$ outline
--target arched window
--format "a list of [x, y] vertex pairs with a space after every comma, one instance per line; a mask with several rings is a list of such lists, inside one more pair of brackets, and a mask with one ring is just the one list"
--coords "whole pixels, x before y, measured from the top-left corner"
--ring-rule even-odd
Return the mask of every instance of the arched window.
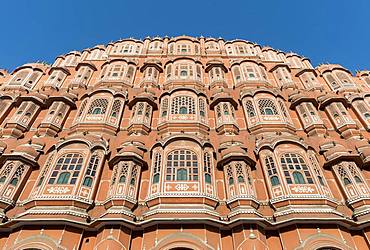
[[160, 170], [161, 162], [162, 158], [160, 153], [158, 151], [155, 155], [154, 159], [153, 174], [153, 184], [158, 183], [160, 178]]
[[68, 184], [69, 179], [70, 177], [70, 173], [68, 172], [62, 172], [59, 176], [57, 180], [57, 184]]
[[179, 113], [182, 114], [187, 114], [188, 112], [187, 107], [181, 106], [183, 107], [180, 107]]
[[299, 172], [293, 172], [292, 176], [293, 174], [294, 183], [297, 184], [305, 184], [305, 181], [303, 175]]
[[100, 99], [95, 99], [91, 104], [88, 111], [88, 114], [105, 114], [108, 106], [108, 101], [107, 99], [99, 98]]
[[347, 73], [346, 73], [342, 71], [338, 71], [340, 72], [336, 72], [336, 77], [337, 75], [338, 79], [340, 79], [342, 83], [347, 84], [351, 84], [352, 86], [351, 80]]
[[62, 155], [59, 159], [58, 159], [49, 179], [48, 184], [54, 184], [57, 179], [57, 184], [75, 184], [80, 172], [82, 167], [83, 159], [82, 155], [78, 153], [70, 153]]
[[130, 185], [134, 186], [136, 182], [138, 171], [138, 169], [136, 165], [135, 164], [132, 168], [131, 174]]
[[321, 170], [318, 163], [317, 159], [313, 153], [311, 152], [309, 155], [309, 160], [312, 166], [313, 170], [319, 181], [319, 182], [322, 186], [326, 186], [324, 179], [322, 176]]
[[100, 107], [95, 107], [92, 112], [92, 114], [102, 114], [102, 108]]
[[211, 158], [210, 153], [206, 152], [205, 154], [204, 152], [204, 167], [205, 179], [205, 183], [211, 184], [212, 183], [211, 176], [212, 171], [211, 170]]
[[358, 183], [362, 183], [362, 181], [360, 177], [356, 176], [354, 176], [354, 178], [357, 184]]
[[238, 82], [242, 81], [240, 70], [239, 66], [236, 66], [233, 71], [236, 83], [240, 83]]
[[171, 114], [195, 114], [195, 101], [193, 97], [185, 96], [178, 96], [174, 98], [173, 97], [171, 108]]
[[93, 180], [96, 174], [97, 168], [99, 165], [100, 160], [98, 156], [97, 155], [93, 155], [90, 160], [85, 174], [85, 178], [83, 184], [84, 186], [91, 187]]
[[272, 187], [273, 186], [275, 186], [280, 184], [279, 180], [277, 176], [272, 176], [270, 179]]
[[327, 73], [329, 74], [326, 74], [326, 79], [331, 86], [334, 90], [338, 89], [340, 86], [337, 82], [335, 78], [333, 77], [331, 73]]
[[238, 182], [240, 183], [244, 183], [245, 181], [243, 169], [243, 167], [241, 163], [236, 163], [235, 167], [236, 169], [236, 173]]
[[127, 176], [128, 174], [129, 164], [127, 162], [123, 162], [121, 168], [119, 180], [119, 183], [126, 183]]
[[284, 174], [285, 177], [288, 184], [292, 184], [293, 183], [292, 178], [293, 176], [294, 183], [297, 184], [303, 184], [307, 183], [309, 184], [313, 184], [313, 180], [310, 173], [309, 169], [304, 160], [300, 155], [292, 153], [287, 153], [281, 156], [281, 164]]
[[199, 99], [199, 112], [200, 116], [205, 117], [205, 103], [204, 99], [200, 98], [202, 99]]
[[121, 175], [119, 181], [119, 183], [125, 183], [126, 181], [126, 176], [125, 175]]
[[179, 168], [177, 171], [176, 175], [176, 179], [179, 180], [187, 181], [188, 176], [187, 169], [183, 168]]
[[168, 112], [168, 98], [166, 98], [162, 100], [161, 107], [162, 112], [161, 117], [166, 117]]
[[27, 89], [31, 89], [36, 83], [41, 76], [42, 74], [42, 72], [36, 70], [30, 69], [25, 69], [18, 71], [14, 76], [9, 82], [8, 85], [14, 85], [23, 86], [27, 88]]
[[116, 118], [117, 118], [120, 112], [121, 106], [121, 101], [119, 100], [115, 100], [112, 106], [111, 115], [111, 117]]
[[15, 186], [16, 186], [18, 182], [18, 178], [15, 177], [14, 176], [10, 182], [10, 185]]
[[126, 65], [122, 62], [114, 62], [112, 63], [107, 65], [102, 69], [101, 76], [102, 79], [111, 80], [116, 80], [121, 79], [123, 78]]
[[254, 106], [251, 100], [249, 100], [245, 102], [246, 111], [249, 118], [250, 117], [254, 117], [256, 116], [256, 112], [255, 111]]
[[76, 122], [80, 121], [82, 118], [82, 116], [87, 105], [88, 101], [86, 98], [82, 103], [79, 110], [78, 114], [76, 118]]
[[7, 177], [8, 177], [14, 165], [13, 163], [8, 163], [2, 171], [0, 175], [0, 184], [5, 182]]
[[226, 171], [227, 171], [228, 184], [231, 185], [233, 185], [234, 184], [233, 171], [231, 164], [230, 163], [227, 167]]
[[10, 182], [10, 185], [16, 186], [21, 178], [22, 174], [24, 173], [25, 169], [24, 165], [20, 165], [15, 172]]
[[83, 182], [83, 186], [90, 187], [92, 186], [92, 181], [94, 180], [90, 177], [85, 177], [84, 181]]
[[197, 157], [195, 153], [189, 150], [175, 150], [168, 154], [167, 158], [167, 162], [166, 181], [175, 181], [179, 180], [186, 181], [198, 181], [198, 162]]
[[271, 185], [273, 186], [280, 185], [280, 182], [278, 177], [277, 174], [276, 166], [274, 161], [272, 157], [271, 156], [267, 156], [265, 159], [265, 163], [267, 170], [268, 175], [270, 179]]
[[278, 112], [275, 103], [271, 99], [267, 99], [265, 98], [263, 99], [259, 99], [258, 102], [259, 109], [261, 114], [264, 115], [278, 115]]
[[128, 79], [132, 79], [133, 78], [135, 69], [134, 66], [129, 66], [126, 74], [126, 78]]
[[343, 181], [344, 185], [348, 185], [352, 183], [351, 182], [349, 178], [345, 177], [344, 176]]

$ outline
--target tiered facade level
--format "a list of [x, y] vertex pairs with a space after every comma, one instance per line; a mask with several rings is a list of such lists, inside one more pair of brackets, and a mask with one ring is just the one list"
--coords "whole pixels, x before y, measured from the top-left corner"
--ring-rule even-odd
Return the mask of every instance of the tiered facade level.
[[241, 40], [227, 41], [221, 39], [182, 37], [172, 38], [147, 38], [142, 41], [127, 39], [58, 57], [52, 65], [33, 63], [20, 66], [11, 73], [0, 71], [0, 246], [4, 249], [193, 249], [221, 250], [240, 249], [368, 249], [370, 245], [370, 144], [370, 71], [361, 71], [355, 76], [340, 65], [326, 64], [313, 68], [308, 59], [293, 53], [286, 53]]

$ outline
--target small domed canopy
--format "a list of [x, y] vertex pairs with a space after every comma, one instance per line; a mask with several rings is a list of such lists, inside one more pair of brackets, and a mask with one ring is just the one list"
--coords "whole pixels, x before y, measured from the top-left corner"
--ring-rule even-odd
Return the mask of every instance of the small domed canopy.
[[144, 159], [144, 155], [146, 151], [147, 152], [143, 138], [139, 138], [134, 137], [136, 138], [129, 138], [124, 141], [117, 149], [117, 152], [112, 155], [112, 159], [109, 161], [109, 165], [112, 167], [118, 163], [119, 161], [126, 160], [132, 160], [144, 166], [148, 166]]
[[351, 103], [356, 100], [364, 100], [364, 99], [366, 95], [370, 95], [370, 94], [354, 93], [348, 93], [345, 97], [349, 103]]
[[331, 92], [329, 93], [325, 93], [317, 97], [319, 104], [320, 104], [319, 107], [320, 110], [324, 110], [324, 108], [328, 105], [333, 102], [341, 102], [345, 107], [348, 106], [348, 102], [347, 101], [344, 97], [340, 96], [337, 95]]
[[249, 165], [254, 168], [256, 163], [248, 154], [248, 153], [247, 149], [239, 146], [232, 146], [220, 151], [220, 159], [216, 165], [220, 168], [225, 165], [232, 161], [244, 161]]
[[0, 99], [6, 99], [14, 101], [20, 96], [20, 93], [10, 92], [12, 93], [6, 92], [0, 92]]
[[86, 97], [90, 97], [98, 93], [105, 92], [110, 94], [115, 97], [120, 97], [118, 96], [125, 98], [123, 99], [127, 99], [127, 91], [122, 91], [122, 90], [115, 87], [111, 87], [107, 88], [102, 86], [98, 86], [94, 88], [93, 88], [88, 92], [83, 95], [82, 95], [80, 99], [82, 99]]
[[[3, 154], [0, 159], [0, 164], [2, 164], [7, 160], [14, 160], [21, 161], [32, 166], [38, 166], [38, 161], [37, 163], [38, 158], [43, 151], [44, 147], [45, 147], [45, 143], [40, 140], [35, 139], [31, 139], [28, 143], [24, 144], [22, 144], [18, 146], [8, 154]], [[0, 144], [0, 148], [5, 145]]]
[[342, 66], [338, 64], [322, 64], [315, 68], [320, 72], [321, 76], [322, 75], [327, 72], [330, 72], [334, 70], [341, 70], [346, 72], [351, 75], [352, 75], [351, 71], [350, 71]]
[[302, 56], [297, 54], [293, 52], [289, 52], [285, 54], [287, 58], [290, 57], [294, 57], [295, 56], [300, 58], [304, 58]]
[[114, 45], [118, 43], [126, 42], [130, 42], [139, 43], [143, 44], [143, 41], [137, 39], [131, 38], [123, 38], [125, 39], [121, 39], [117, 41], [109, 43], [108, 45]]
[[161, 41], [162, 43], [163, 39], [163, 38], [158, 36], [152, 37], [147, 36], [147, 37], [144, 38], [144, 41], [147, 40], [151, 41], [149, 42], [157, 41]]
[[295, 75], [297, 77], [298, 77], [303, 74], [307, 72], [312, 72], [315, 76], [316, 78], [318, 75], [317, 73], [314, 69], [310, 68], [303, 68], [299, 70]]
[[57, 94], [57, 95], [50, 95], [46, 101], [46, 105], [49, 106], [54, 102], [59, 101], [61, 101], [69, 105], [70, 107], [75, 108], [76, 108], [76, 102], [78, 99], [77, 95], [76, 95], [73, 93], [66, 91], [62, 91]]
[[270, 94], [275, 97], [279, 97], [285, 100], [280, 90], [276, 88], [256, 87], [258, 88], [252, 89], [242, 89], [240, 93], [240, 98], [242, 99], [248, 96], [254, 97], [256, 94], [261, 93], [266, 93]]
[[67, 145], [75, 143], [81, 143], [86, 144], [89, 149], [92, 150], [96, 148], [99, 148], [103, 150], [106, 156], [109, 152], [109, 145], [107, 140], [100, 136], [92, 134], [85, 134], [77, 133], [79, 134], [74, 134], [67, 137], [56, 143], [55, 148], [58, 151]]
[[359, 141], [355, 147], [362, 160], [363, 164], [362, 166], [365, 168], [366, 166], [366, 168], [370, 166], [370, 146], [367, 141]]
[[309, 148], [308, 144], [305, 143], [303, 139], [293, 135], [289, 135], [277, 134], [273, 136], [264, 137], [257, 140], [256, 143], [255, 153], [258, 155], [261, 150], [265, 148], [269, 148], [272, 152], [279, 144], [295, 144], [305, 149], [306, 150], [310, 149]]
[[370, 71], [368, 70], [361, 70], [363, 71], [358, 71], [356, 74], [357, 77], [364, 76], [370, 76]]
[[203, 139], [195, 135], [182, 133], [175, 133], [177, 134], [173, 134], [167, 137], [162, 139], [154, 144], [150, 150], [151, 153], [153, 149], [153, 148], [158, 147], [158, 146], [164, 148], [169, 144], [172, 142], [180, 140], [187, 140], [192, 141], [196, 143], [201, 147], [209, 147], [213, 148], [213, 147], [209, 140]]
[[176, 42], [182, 40], [187, 40], [192, 42], [196, 42], [200, 43], [199, 42], [196, 38], [189, 36], [184, 35], [180, 36], [174, 37], [170, 39], [170, 42]]
[[311, 103], [317, 108], [319, 104], [318, 103], [317, 99], [311, 95], [310, 94], [309, 92], [298, 90], [296, 90], [290, 94], [288, 98], [291, 104], [290, 108], [293, 109], [298, 105], [303, 102], [309, 102]]
[[81, 67], [86, 66], [93, 70], [93, 71], [97, 71], [97, 69], [95, 65], [93, 63], [89, 62], [80, 62], [76, 67], [76, 71], [78, 71]]
[[126, 105], [128, 105], [130, 109], [138, 102], [143, 101], [148, 103], [152, 106], [154, 110], [157, 110], [158, 108], [156, 101], [155, 103], [156, 98], [154, 94], [155, 93], [150, 92], [145, 89], [144, 92], [139, 93], [137, 96], [133, 96], [133, 99]]
[[272, 72], [281, 67], [285, 67], [290, 73], [291, 71], [291, 70], [289, 66], [285, 63], [278, 63], [276, 64], [272, 67], [271, 68], [269, 71], [270, 72]]
[[31, 92], [33, 93], [24, 94], [20, 95], [17, 99], [17, 105], [20, 105], [21, 102], [26, 101], [31, 101], [38, 105], [43, 106], [48, 98], [48, 96], [44, 94], [37, 92]]
[[83, 50], [82, 51], [82, 52], [89, 51], [89, 52], [95, 49], [104, 50], [105, 50], [105, 46], [103, 45], [97, 45], [91, 48], [87, 48]]
[[0, 77], [4, 77], [10, 74], [8, 72], [6, 69], [1, 69], [0, 67]]
[[262, 48], [262, 52], [271, 50], [276, 52], [280, 52], [279, 51], [269, 46], [263, 46]]
[[165, 91], [161, 94], [160, 99], [165, 96], [168, 95], [170, 95], [178, 91], [184, 90], [192, 92], [199, 96], [204, 96], [207, 100], [208, 102], [207, 95], [203, 92], [201, 91], [190, 87], [182, 86], [181, 87], [177, 87], [170, 89], [172, 90]]
[[163, 72], [162, 65], [161, 61], [154, 59], [148, 59], [150, 60], [146, 60], [143, 65], [140, 69], [140, 72], [142, 72], [148, 67], [155, 67], [160, 73]]
[[56, 70], [58, 70], [63, 72], [67, 75], [71, 75], [70, 71], [66, 68], [62, 67], [51, 67], [50, 71], [49, 69], [48, 75], [50, 75]]
[[48, 67], [50, 67], [49, 65], [40, 63], [28, 63], [16, 68], [12, 73], [13, 74], [23, 69], [33, 69], [31, 70], [42, 72], [44, 75]]
[[225, 66], [222, 61], [216, 60], [211, 60], [206, 63], [206, 65], [205, 72], [207, 73], [214, 67], [219, 67], [226, 73], [228, 71], [226, 67]]
[[131, 60], [127, 59], [127, 60], [122, 58], [119, 58], [115, 59], [108, 60], [104, 63], [102, 64], [101, 69], [105, 68], [104, 67], [104, 66], [117, 62], [123, 62], [129, 65], [133, 65], [137, 66], [137, 61], [133, 59], [134, 60]]
[[235, 109], [237, 109], [238, 104], [237, 103], [234, 99], [234, 98], [231, 97], [230, 93], [221, 91], [223, 92], [218, 92], [213, 94], [211, 98], [210, 109], [212, 110], [218, 103], [223, 102], [228, 102], [232, 104]]
[[179, 56], [181, 57], [177, 57], [173, 59], [171, 59], [165, 62], [164, 65], [166, 68], [166, 65], [171, 63], [175, 63], [176, 61], [183, 60], [193, 61], [195, 63], [201, 64], [203, 66], [202, 62], [198, 60], [197, 60], [194, 58], [183, 56]]
[[244, 43], [248, 44], [255, 45], [254, 43], [243, 39], [235, 39], [233, 40], [228, 41], [224, 44], [226, 45], [227, 44], [240, 43]]
[[236, 65], [240, 65], [244, 63], [249, 63], [247, 62], [251, 63], [256, 64], [254, 65], [262, 67], [266, 70], [267, 67], [262, 63], [256, 60], [246, 59], [242, 59], [244, 60], [232, 60], [231, 62], [231, 66], [229, 67], [232, 67]]
[[336, 142], [332, 141], [328, 141], [323, 143], [319, 146], [320, 148], [320, 152], [324, 155], [325, 159], [324, 167], [329, 167], [343, 160], [352, 161], [356, 162], [357, 164], [361, 164], [361, 159], [359, 154], [353, 152], [342, 145]]

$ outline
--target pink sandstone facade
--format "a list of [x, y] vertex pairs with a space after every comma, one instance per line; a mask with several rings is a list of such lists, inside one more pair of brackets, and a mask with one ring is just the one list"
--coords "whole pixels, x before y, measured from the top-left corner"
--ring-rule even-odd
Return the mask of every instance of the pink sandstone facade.
[[57, 57], [53, 65], [30, 63], [19, 67], [12, 72], [0, 71], [0, 249], [135, 249], [156, 250], [203, 249], [210, 250], [255, 249], [317, 250], [332, 249], [368, 249], [370, 245], [370, 144], [370, 71], [361, 71], [355, 75], [338, 64], [326, 64], [313, 68], [308, 59], [293, 53], [287, 53], [246, 41], [181, 36], [173, 38], [147, 38], [142, 41], [127, 39]]

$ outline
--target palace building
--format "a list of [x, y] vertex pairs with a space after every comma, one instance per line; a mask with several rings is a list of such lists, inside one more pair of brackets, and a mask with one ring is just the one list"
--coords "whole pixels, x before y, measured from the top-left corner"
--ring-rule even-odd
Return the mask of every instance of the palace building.
[[0, 249], [40, 249], [75, 249], [212, 250], [252, 249], [289, 250], [370, 249], [370, 71], [352, 72], [338, 64], [323, 64], [314, 68], [308, 58], [246, 41], [180, 36], [172, 38], [123, 39], [116, 42], [58, 56], [52, 64], [31, 63], [20, 66], [10, 73], [0, 69]]

